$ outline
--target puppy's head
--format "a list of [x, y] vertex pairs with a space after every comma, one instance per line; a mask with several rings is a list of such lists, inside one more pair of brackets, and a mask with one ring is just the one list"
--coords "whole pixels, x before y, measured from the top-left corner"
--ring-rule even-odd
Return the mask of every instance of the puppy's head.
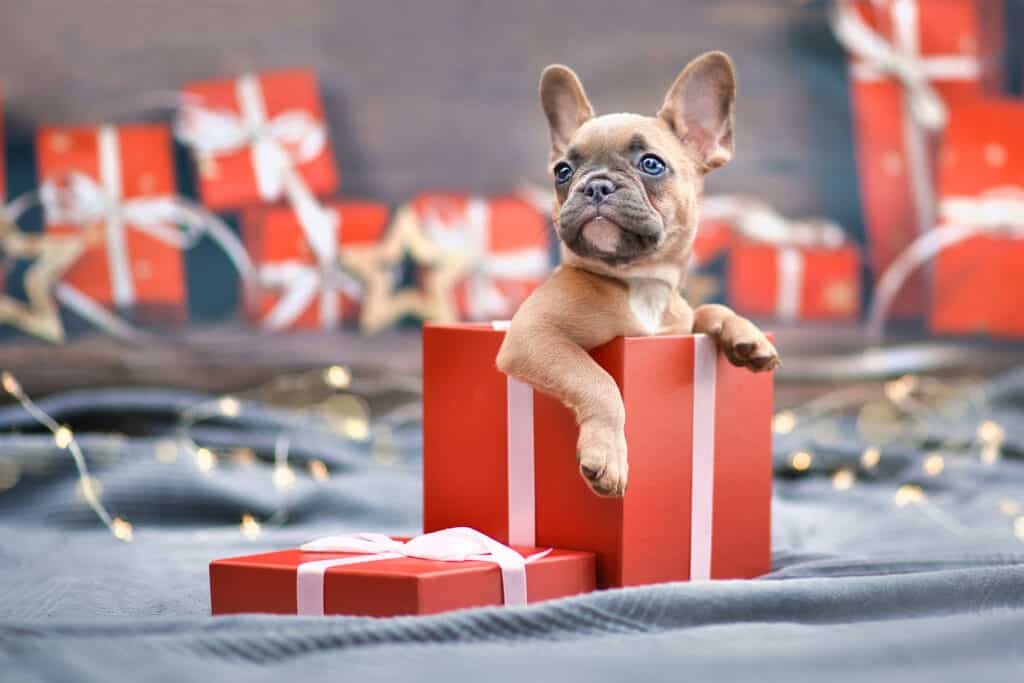
[[694, 60], [682, 71], [666, 94], [662, 108], [652, 117], [630, 114], [612, 114], [596, 117], [576, 74], [565, 66], [553, 65], [546, 68], [540, 82], [540, 100], [551, 130], [551, 168], [557, 193], [553, 220], [562, 243], [564, 262], [582, 261], [596, 270], [626, 275], [647, 265], [670, 264], [683, 266], [692, 244], [697, 218], [696, 206], [705, 173], [728, 162], [733, 152], [733, 105], [736, 85], [732, 63], [724, 53], [710, 52]]

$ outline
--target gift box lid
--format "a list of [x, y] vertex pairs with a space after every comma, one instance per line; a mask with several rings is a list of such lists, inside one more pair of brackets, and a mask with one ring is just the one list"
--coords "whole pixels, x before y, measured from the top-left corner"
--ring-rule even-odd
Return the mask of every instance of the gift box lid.
[[[324, 576], [324, 613], [370, 616], [389, 616], [436, 613], [461, 608], [502, 604], [501, 570], [496, 564], [484, 561], [443, 561], [402, 557], [329, 567]], [[292, 549], [246, 556], [215, 560], [210, 565], [211, 605], [213, 614], [250, 613], [296, 614], [297, 610], [296, 577], [299, 565], [309, 562], [359, 556], [359, 553], [313, 552]], [[595, 588], [595, 558], [593, 553], [556, 549], [526, 564], [527, 600], [533, 602], [588, 592]], [[545, 550], [513, 546], [524, 558]]]

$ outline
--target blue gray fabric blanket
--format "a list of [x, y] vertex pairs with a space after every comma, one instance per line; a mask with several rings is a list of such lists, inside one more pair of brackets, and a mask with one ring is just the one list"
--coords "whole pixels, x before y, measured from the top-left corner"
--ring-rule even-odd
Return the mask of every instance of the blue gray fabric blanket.
[[[986, 465], [968, 445], [978, 422], [967, 409], [936, 413], [926, 440], [947, 453], [939, 474], [924, 472], [925, 449], [883, 448], [881, 462], [848, 489], [837, 489], [829, 473], [856, 465], [864, 447], [848, 423], [828, 432], [801, 425], [777, 442], [773, 573], [759, 580], [662, 585], [604, 592], [517, 609], [479, 609], [433, 617], [393, 619], [208, 616], [207, 562], [215, 558], [289, 547], [323, 533], [345, 530], [417, 531], [420, 515], [418, 440], [415, 426], [397, 432], [399, 458], [387, 463], [296, 417], [246, 404], [241, 422], [213, 423], [194, 433], [203, 443], [266, 448], [283, 429], [291, 434], [291, 457], [299, 477], [284, 493], [271, 485], [271, 462], [222, 456], [219, 466], [204, 475], [189, 457], [153, 456], [161, 430], [169, 430], [175, 410], [203, 397], [171, 392], [94, 392], [53, 398], [47, 408], [77, 426], [102, 486], [102, 501], [135, 524], [135, 542], [121, 545], [97, 525], [77, 494], [73, 469], [48, 437], [32, 432], [19, 409], [0, 409], [0, 457], [19, 463], [21, 481], [0, 496], [0, 675], [3, 681], [137, 681], [424, 680], [457, 681], [621, 680], [810, 681], [1014, 681], [1024, 679], [1024, 547], [1014, 535], [1015, 503], [1024, 511], [1024, 372], [1016, 372], [990, 385], [988, 412], [1007, 433], [1001, 460]], [[131, 417], [145, 438], [112, 439], [99, 433], [107, 416]], [[790, 475], [789, 454], [800, 447], [815, 453], [813, 467], [804, 477]], [[322, 483], [302, 473], [302, 463], [314, 458], [326, 461], [334, 476]], [[264, 521], [261, 535], [251, 540], [238, 531], [242, 511]], [[919, 484], [927, 497], [905, 505], [897, 504], [899, 485]]]

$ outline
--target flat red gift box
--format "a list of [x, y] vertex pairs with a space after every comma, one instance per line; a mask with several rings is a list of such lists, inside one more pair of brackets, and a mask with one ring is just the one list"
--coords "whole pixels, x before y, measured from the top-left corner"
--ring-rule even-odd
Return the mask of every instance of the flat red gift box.
[[[946, 247], [935, 256], [930, 325], [934, 332], [956, 334], [988, 334], [993, 336], [1024, 337], [1024, 289], [1021, 285], [1021, 270], [1024, 259], [1024, 228], [1019, 208], [1017, 216], [1007, 216], [1008, 224], [992, 227], [1016, 229], [1016, 236], [995, 233], [975, 236]], [[943, 150], [940, 180], [940, 216], [943, 225], [974, 225], [970, 220], [953, 221], [947, 209], [955, 202], [977, 211], [979, 222], [990, 221], [987, 203], [1009, 199], [1024, 208], [1024, 140], [1019, 127], [1024, 118], [1024, 102], [1005, 99], [992, 99], [956, 108], [952, 113]]]
[[[267, 207], [250, 209], [243, 212], [241, 222], [242, 239], [258, 273], [282, 264], [314, 271], [319, 270], [316, 257], [293, 209], [289, 207]], [[382, 239], [389, 221], [389, 207], [382, 203], [349, 200], [345, 201], [329, 201], [323, 205], [326, 210], [335, 212], [339, 218], [337, 240], [340, 252], [349, 246], [374, 244]], [[287, 325], [287, 329], [317, 329], [325, 325], [321, 315], [322, 296], [335, 296], [340, 300], [339, 319], [356, 316], [360, 301], [336, 287], [325, 289], [321, 286], [317, 293]], [[284, 294], [281, 287], [264, 287], [257, 302], [246, 301], [246, 316], [250, 321], [257, 322], [267, 319], [278, 307]], [[352, 277], [342, 272], [342, 277]]]
[[418, 195], [411, 203], [426, 237], [444, 251], [457, 251], [469, 260], [469, 275], [456, 284], [453, 293], [456, 313], [461, 320], [486, 320], [511, 317], [521, 303], [547, 276], [551, 269], [547, 222], [542, 214], [532, 205], [521, 198], [509, 196], [481, 197], [457, 193], [429, 192]]
[[[855, 57], [851, 63], [851, 106], [858, 160], [861, 195], [870, 248], [870, 261], [877, 278], [918, 235], [927, 219], [919, 210], [916, 194], [927, 204], [934, 196], [935, 166], [940, 136], [926, 131], [910, 117], [904, 87], [896, 79]], [[931, 85], [951, 110], [980, 96], [986, 90], [996, 90], [1001, 78], [1003, 0], [857, 0], [852, 4], [866, 23], [890, 44], [920, 55]], [[891, 311], [897, 317], [921, 316], [926, 310], [926, 278], [923, 272], [909, 282]]]
[[739, 312], [750, 317], [789, 320], [822, 321], [853, 320], [860, 316], [861, 280], [861, 258], [859, 249], [852, 245], [836, 247], [786, 247], [740, 240], [731, 248], [727, 269], [729, 304]]
[[[175, 192], [170, 128], [162, 124], [132, 124], [119, 126], [46, 127], [38, 130], [36, 144], [39, 183], [60, 183], [71, 173], [83, 174], [96, 184], [107, 200], [123, 202], [172, 196]], [[63, 277], [63, 281], [101, 305], [119, 309], [135, 318], [155, 322], [182, 322], [187, 316], [184, 259], [179, 247], [133, 225], [107, 221], [100, 228], [101, 238], [98, 243], [89, 247]], [[46, 229], [56, 233], [77, 233], [90, 226], [54, 222], [48, 218]], [[119, 286], [118, 272], [124, 278]]]
[[[242, 101], [247, 82], [257, 93], [258, 104], [252, 108], [258, 110], [263, 120], [259, 127], [265, 130], [276, 130], [276, 124], [300, 119], [305, 123], [302, 131], [285, 131], [289, 126], [281, 125], [281, 141], [293, 160], [298, 174], [313, 194], [325, 197], [338, 191], [340, 180], [329, 136], [326, 131], [326, 119], [315, 75], [310, 70], [296, 69], [265, 72], [240, 77], [189, 83], [182, 89], [188, 102], [205, 110], [230, 114], [242, 130], [251, 124], [244, 111]], [[207, 156], [197, 155], [199, 193], [204, 204], [215, 210], [236, 209], [265, 203], [281, 198], [264, 196], [260, 189], [252, 146], [241, 144], [225, 152]], [[301, 155], [300, 148], [303, 143], [288, 136], [297, 134], [301, 137], [323, 136], [317, 153], [309, 158]]]
[[624, 398], [630, 469], [628, 489], [623, 498], [597, 497], [579, 476], [576, 455], [577, 428], [572, 414], [559, 402], [499, 373], [494, 362], [505, 333], [487, 325], [426, 325], [423, 332], [424, 387], [424, 528], [429, 532], [462, 523], [499, 540], [596, 552], [598, 588], [702, 578], [750, 578], [770, 570], [770, 540], [772, 376], [732, 367], [705, 335], [616, 339], [592, 351], [593, 358], [615, 379]]
[[[331, 567], [324, 574], [324, 613], [380, 617], [433, 614], [456, 609], [503, 604], [501, 571], [497, 565], [482, 561], [450, 562], [404, 557]], [[294, 549], [215, 561], [209, 564], [212, 614], [262, 613], [297, 614], [297, 570], [301, 563], [356, 556], [352, 553], [305, 552]], [[531, 603], [588, 592], [594, 589], [594, 554], [557, 549], [526, 565], [527, 599]], [[537, 551], [531, 548], [513, 547], [525, 557]]]

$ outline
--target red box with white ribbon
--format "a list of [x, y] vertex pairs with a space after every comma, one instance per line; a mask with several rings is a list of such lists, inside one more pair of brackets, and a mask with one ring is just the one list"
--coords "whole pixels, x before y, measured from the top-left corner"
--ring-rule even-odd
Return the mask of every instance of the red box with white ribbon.
[[302, 216], [290, 207], [271, 207], [245, 210], [242, 215], [241, 227], [242, 236], [263, 290], [257, 300], [246, 302], [246, 318], [268, 329], [333, 329], [342, 321], [355, 315], [362, 299], [362, 285], [353, 275], [345, 271], [334, 254], [348, 246], [375, 244], [381, 240], [387, 228], [389, 217], [389, 206], [380, 203], [348, 200], [327, 202], [322, 208], [330, 215], [330, 233], [325, 238], [335, 246], [324, 259], [319, 253], [321, 240], [309, 233], [317, 225], [302, 221]]
[[860, 316], [861, 275], [861, 258], [859, 248], [849, 244], [834, 247], [818, 246], [781, 246], [741, 239], [731, 248], [728, 264], [728, 281], [729, 303], [739, 312], [754, 318], [773, 319], [785, 322], [854, 320]]
[[82, 309], [84, 315], [96, 307], [113, 308], [139, 319], [158, 322], [180, 322], [186, 318], [185, 273], [178, 228], [165, 206], [175, 194], [170, 128], [161, 124], [116, 125], [40, 128], [36, 143], [40, 200], [45, 208], [47, 232], [66, 233], [96, 232], [91, 245], [65, 274], [58, 295], [62, 302]]
[[624, 398], [630, 469], [628, 490], [623, 498], [597, 497], [579, 476], [575, 449], [578, 432], [573, 416], [560, 402], [498, 372], [494, 362], [505, 333], [485, 324], [424, 326], [424, 527], [429, 531], [466, 523], [503, 542], [583, 550], [597, 553], [597, 584], [600, 588], [692, 579], [755, 577], [770, 570], [771, 424], [773, 377], [733, 367], [704, 335], [616, 339], [592, 351], [593, 358], [615, 379]]
[[547, 276], [552, 269], [546, 220], [533, 205], [518, 197], [482, 197], [455, 193], [429, 192], [417, 196], [411, 203], [421, 231], [435, 247], [464, 261], [462, 272], [466, 274], [456, 284], [452, 292], [451, 312], [440, 317], [444, 319], [475, 321], [510, 318], [522, 302]]
[[934, 256], [934, 278], [929, 326], [936, 332], [950, 334], [985, 334], [998, 337], [1024, 337], [1024, 282], [1020, 277], [1024, 261], [1024, 138], [1019, 129], [1024, 117], [1024, 101], [1006, 99], [989, 99], [953, 110], [943, 149], [940, 179], [940, 225], [932, 239], [921, 239], [906, 256], [924, 261]]
[[593, 553], [505, 546], [469, 528], [453, 528], [407, 540], [375, 534], [353, 534], [319, 539], [297, 549], [219, 560], [209, 564], [212, 614], [261, 613], [315, 615], [395, 616], [432, 614], [463, 608], [506, 605], [515, 606], [593, 591], [596, 577]]
[[[948, 111], [973, 100], [986, 90], [996, 90], [1002, 77], [1002, 0], [841, 0], [835, 22], [837, 36], [850, 53], [851, 104], [859, 167], [860, 187], [874, 273], [881, 274], [917, 236], [934, 227], [935, 175], [939, 139]], [[924, 315], [926, 307], [926, 279], [922, 274], [909, 281], [892, 308], [895, 315], [904, 318]]]
[[294, 205], [301, 204], [305, 196], [325, 196], [337, 192], [340, 183], [316, 78], [310, 70], [295, 69], [243, 75], [237, 78], [190, 83], [183, 88], [184, 104], [177, 128], [177, 136], [191, 148], [198, 168], [199, 193], [204, 204], [215, 210], [235, 209], [287, 199]]

